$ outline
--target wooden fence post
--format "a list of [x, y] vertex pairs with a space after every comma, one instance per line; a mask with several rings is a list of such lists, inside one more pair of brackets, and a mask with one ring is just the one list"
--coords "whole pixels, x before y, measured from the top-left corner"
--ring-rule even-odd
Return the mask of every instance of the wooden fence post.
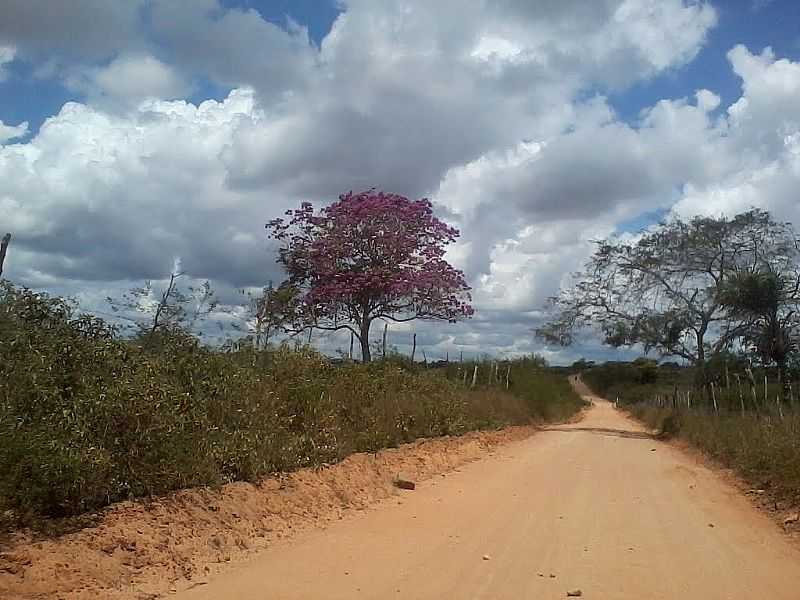
[[384, 323], [384, 328], [382, 340], [382, 359], [386, 361], [386, 349], [387, 341], [388, 323]]
[[354, 334], [351, 330], [350, 335], [350, 341], [349, 356], [349, 360], [352, 361], [353, 360], [354, 340]]
[[510, 383], [510, 372], [511, 368], [510, 363], [508, 367], [507, 366], [506, 381], [506, 388], [508, 391]]
[[739, 395], [741, 412], [743, 415], [745, 412], [745, 407], [742, 389], [741, 384], [741, 379], [738, 373], [735, 376], [737, 381], [738, 395]]
[[764, 379], [764, 391], [765, 407], [767, 406], [768, 400], [768, 381], [766, 373], [765, 372]]
[[416, 346], [416, 333], [414, 333], [412, 339], [412, 345], [411, 362], [413, 363], [415, 358]]
[[730, 377], [728, 365], [728, 361], [726, 359], [725, 364], [725, 369], [726, 385], [726, 389], [730, 389]]
[[753, 400], [753, 408], [758, 414], [759, 410], [757, 396], [756, 385], [754, 375], [751, 368], [747, 367], [745, 370], [746, 375], [751, 388], [751, 392]]
[[0, 241], [0, 276], [2, 276], [4, 262], [6, 257], [8, 247], [11, 240], [11, 233], [6, 233]]

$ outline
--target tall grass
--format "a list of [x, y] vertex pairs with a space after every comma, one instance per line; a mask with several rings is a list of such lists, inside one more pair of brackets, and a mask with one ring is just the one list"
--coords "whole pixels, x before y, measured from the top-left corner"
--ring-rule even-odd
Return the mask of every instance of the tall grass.
[[754, 386], [739, 372], [739, 383], [735, 376], [739, 370], [719, 368], [710, 372], [715, 383], [714, 392], [695, 385], [698, 376], [691, 368], [659, 367], [645, 361], [633, 363], [615, 363], [598, 366], [584, 372], [583, 379], [598, 393], [612, 399], [617, 399], [636, 417], [655, 430], [680, 437], [736, 471], [755, 486], [768, 488], [775, 497], [795, 504], [800, 503], [800, 412], [795, 404], [779, 401], [780, 387], [774, 376], [764, 392], [763, 385], [764, 371], [757, 371], [753, 380], [762, 384]]
[[734, 469], [755, 486], [767, 488], [776, 496], [795, 504], [800, 503], [800, 414], [785, 415], [783, 419], [773, 416], [761, 416], [748, 412], [743, 415], [734, 412], [714, 415], [704, 410], [679, 410], [659, 408], [640, 404], [632, 407], [631, 413], [654, 429], [661, 430], [667, 425], [667, 429], [699, 448], [721, 463]]
[[459, 363], [451, 363], [445, 366], [444, 370], [448, 379], [458, 381], [467, 386], [471, 386], [477, 367], [476, 389], [489, 389], [505, 391], [524, 401], [528, 413], [540, 421], [555, 421], [566, 420], [577, 412], [584, 404], [580, 397], [574, 392], [565, 374], [560, 373], [546, 366], [546, 362], [537, 355], [509, 361], [497, 361], [489, 359]]
[[167, 331], [138, 340], [118, 339], [112, 328], [99, 319], [79, 315], [68, 302], [4, 284], [0, 285], [0, 512], [18, 522], [30, 517], [76, 515], [119, 500], [158, 494], [181, 488], [260, 478], [270, 473], [335, 462], [354, 452], [373, 451], [423, 437], [459, 434], [469, 430], [568, 417], [581, 403], [564, 380], [523, 362], [513, 365], [508, 391], [498, 381], [473, 386], [443, 369], [425, 369], [399, 361], [337, 365], [311, 349], [280, 348], [261, 352], [207, 348], [182, 331]]

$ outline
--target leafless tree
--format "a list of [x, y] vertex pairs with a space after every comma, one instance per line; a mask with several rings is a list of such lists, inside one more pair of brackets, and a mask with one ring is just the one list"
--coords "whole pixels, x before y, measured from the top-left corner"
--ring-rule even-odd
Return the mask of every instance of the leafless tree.
[[113, 311], [127, 317], [134, 322], [139, 334], [152, 336], [163, 329], [179, 328], [192, 332], [218, 305], [214, 291], [207, 280], [198, 286], [188, 286], [182, 289], [178, 284], [179, 280], [185, 273], [175, 271], [170, 274], [167, 284], [158, 291], [150, 281], [146, 281], [143, 286], [133, 288], [118, 298], [106, 298]]
[[257, 296], [249, 295], [248, 309], [245, 316], [253, 332], [253, 347], [257, 350], [267, 347], [271, 338], [278, 333], [289, 333], [295, 335], [301, 331], [289, 328], [294, 316], [294, 306], [296, 295], [295, 291], [289, 286], [274, 287], [271, 281]]

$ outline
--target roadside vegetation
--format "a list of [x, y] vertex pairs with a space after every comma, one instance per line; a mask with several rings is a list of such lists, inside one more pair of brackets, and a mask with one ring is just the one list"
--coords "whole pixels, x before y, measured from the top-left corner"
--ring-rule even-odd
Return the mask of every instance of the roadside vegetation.
[[106, 321], [80, 313], [73, 303], [3, 283], [0, 288], [0, 513], [8, 526], [46, 517], [60, 517], [92, 511], [115, 501], [161, 494], [181, 488], [256, 480], [268, 474], [335, 462], [354, 452], [374, 451], [424, 437], [460, 434], [470, 430], [569, 418], [582, 404], [562, 376], [551, 373], [541, 360], [446, 364], [433, 368], [396, 356], [364, 364], [346, 360], [331, 360], [308, 347], [267, 345], [256, 350], [250, 342], [210, 348], [172, 322], [122, 338]]
[[574, 365], [594, 391], [620, 404], [664, 434], [679, 435], [741, 473], [759, 487], [769, 488], [778, 496], [800, 504], [800, 413], [798, 409], [800, 366], [800, 240], [792, 224], [775, 220], [767, 211], [753, 209], [734, 216], [673, 218], [638, 233], [599, 241], [584, 270], [550, 302], [550, 319], [536, 331], [541, 338], [556, 345], [570, 345], [581, 328], [594, 329], [608, 346], [633, 348], [658, 358], [593, 366], [582, 361]]
[[[796, 397], [797, 383], [792, 383], [789, 402], [781, 402], [781, 383], [776, 369], [751, 369], [746, 361], [731, 356], [709, 366], [706, 373], [715, 384], [706, 390], [696, 385], [698, 375], [693, 369], [672, 364], [657, 365], [655, 361], [642, 359], [629, 363], [607, 363], [586, 368], [582, 372], [582, 378], [597, 393], [611, 400], [653, 429], [666, 436], [676, 436], [699, 448], [721, 463], [734, 469], [757, 489], [762, 489], [775, 499], [795, 506], [800, 503], [800, 403]], [[798, 382], [800, 374], [796, 368], [788, 368], [789, 382]]]

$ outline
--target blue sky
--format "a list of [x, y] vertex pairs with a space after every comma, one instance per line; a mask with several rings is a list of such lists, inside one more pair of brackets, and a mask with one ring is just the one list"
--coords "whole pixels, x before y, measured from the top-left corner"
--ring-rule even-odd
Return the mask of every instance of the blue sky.
[[314, 43], [319, 45], [330, 29], [335, 19], [342, 11], [339, 2], [331, 0], [225, 0], [223, 4], [229, 7], [234, 7], [257, 10], [265, 19], [283, 27], [287, 17], [308, 28], [309, 34]]
[[620, 93], [611, 93], [611, 101], [625, 120], [635, 119], [642, 108], [650, 105], [663, 98], [675, 98], [690, 95], [697, 89], [704, 88], [709, 89], [722, 97], [721, 107], [727, 106], [738, 98], [741, 92], [741, 82], [730, 69], [727, 57], [728, 51], [737, 44], [743, 44], [756, 54], [769, 45], [780, 56], [796, 60], [800, 55], [800, 2], [789, 0], [756, 1], [752, 0], [727, 0], [715, 3], [718, 13], [718, 24], [709, 34], [707, 43], [692, 62], [681, 68], [644, 82]]
[[[4, 82], [0, 82], [0, 120], [6, 123], [17, 123], [28, 120], [32, 132], [36, 131], [44, 119], [56, 113], [65, 102], [83, 100], [86, 95], [68, 89], [55, 79], [36, 77], [36, 65], [16, 60], [10, 67], [11, 76]], [[281, 27], [286, 27], [288, 18], [307, 28], [312, 42], [318, 46], [328, 33], [334, 21], [341, 11], [338, 2], [327, 0], [222, 0], [222, 6], [257, 11], [264, 19]], [[195, 103], [209, 98], [220, 99], [227, 95], [230, 89], [207, 80], [200, 80], [195, 91], [190, 98]], [[146, 12], [141, 19], [146, 20]]]
[[[85, 100], [85, 95], [69, 89], [53, 78], [37, 76], [36, 71], [38, 65], [20, 60], [10, 64], [10, 77], [0, 84], [0, 120], [6, 123], [18, 123], [28, 120], [32, 133], [36, 131], [44, 120], [57, 112], [67, 102]], [[287, 17], [307, 28], [311, 39], [317, 46], [328, 33], [334, 21], [341, 11], [338, 7], [338, 3], [327, 0], [225, 0], [221, 3], [226, 7], [257, 10], [264, 19], [281, 27], [286, 27]], [[219, 99], [225, 97], [230, 90], [207, 80], [200, 80], [190, 99], [194, 102], [201, 102], [209, 98]]]
[[[177, 261], [192, 281], [211, 280], [225, 302], [235, 304], [242, 290], [282, 279], [263, 224], [306, 200], [322, 204], [347, 191], [377, 187], [411, 197], [431, 197], [438, 212], [462, 232], [449, 257], [473, 286], [474, 319], [457, 325], [425, 324], [399, 328], [391, 334], [399, 346], [415, 332], [430, 356], [546, 352], [555, 361], [615, 355], [590, 338], [566, 352], [543, 347], [530, 335], [545, 302], [589, 256], [593, 241], [619, 232], [634, 232], [666, 217], [734, 213], [758, 205], [785, 220], [800, 221], [800, 3], [795, 0], [592, 0], [464, 2], [460, 0], [110, 0], [5, 0], [0, 28], [0, 223], [15, 236], [4, 275], [21, 284], [77, 297], [85, 307], [103, 310], [104, 298], [146, 280], [163, 281]], [[323, 41], [341, 13], [336, 35]], [[330, 351], [339, 342], [320, 338]], [[289, 24], [307, 29], [308, 40]]]
[[[769, 45], [780, 56], [796, 60], [800, 57], [800, 2], [794, 0], [725, 0], [713, 4], [718, 12], [718, 25], [710, 32], [708, 42], [691, 63], [641, 82], [623, 90], [597, 89], [590, 91], [609, 95], [612, 104], [622, 119], [635, 124], [642, 109], [664, 98], [678, 98], [692, 94], [697, 89], [706, 87], [722, 97], [722, 108], [734, 101], [740, 95], [740, 80], [730, 71], [726, 54], [735, 44], [743, 44], [755, 53]], [[43, 120], [56, 113], [65, 102], [84, 100], [84, 94], [66, 88], [55, 79], [36, 77], [36, 66], [24, 61], [15, 61], [10, 68], [11, 75], [7, 81], [0, 83], [0, 119], [6, 123], [30, 122], [31, 131], [36, 131]], [[281, 27], [286, 27], [288, 18], [307, 28], [313, 44], [319, 45], [343, 9], [340, 2], [332, 0], [221, 0], [224, 7], [258, 11], [264, 19]], [[190, 99], [196, 103], [208, 98], [221, 99], [230, 89], [200, 79]]]

